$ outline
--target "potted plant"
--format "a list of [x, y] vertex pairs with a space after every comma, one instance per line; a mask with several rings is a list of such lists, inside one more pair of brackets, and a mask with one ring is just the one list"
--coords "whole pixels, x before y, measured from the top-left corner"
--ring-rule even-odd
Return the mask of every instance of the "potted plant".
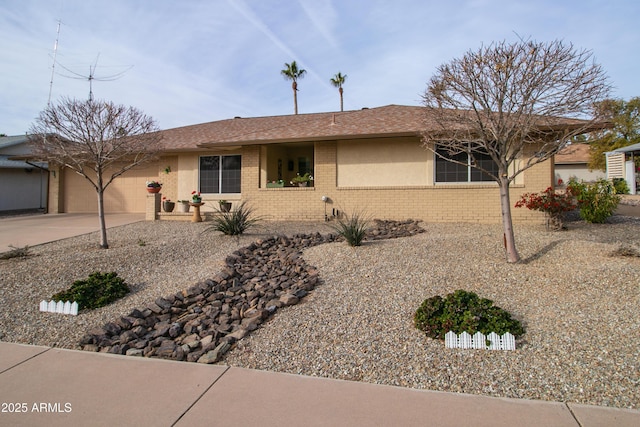
[[162, 184], [156, 181], [147, 181], [146, 184], [146, 188], [149, 194], [150, 193], [156, 193], [160, 192], [162, 185]]
[[230, 212], [232, 204], [233, 203], [228, 202], [225, 200], [219, 200], [220, 211], [223, 212]]
[[299, 173], [292, 179], [291, 183], [292, 185], [296, 185], [300, 187], [304, 187], [308, 186], [311, 181], [313, 181], [313, 178], [308, 172], [301, 176]]
[[178, 211], [182, 213], [188, 213], [190, 209], [190, 205], [188, 200], [179, 200], [177, 201], [178, 205]]
[[202, 198], [200, 192], [194, 190], [191, 194], [192, 202], [193, 203], [200, 203], [202, 202]]
[[166, 212], [171, 212], [173, 211], [175, 207], [175, 203], [165, 197], [163, 197], [162, 200], [163, 204], [162, 202], [163, 210]]
[[281, 180], [267, 182], [267, 188], [279, 188], [284, 187], [284, 180], [280, 179]]

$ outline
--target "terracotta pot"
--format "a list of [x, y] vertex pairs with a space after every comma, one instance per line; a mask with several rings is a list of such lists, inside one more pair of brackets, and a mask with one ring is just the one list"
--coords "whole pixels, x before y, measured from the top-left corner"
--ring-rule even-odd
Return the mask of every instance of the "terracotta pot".
[[159, 193], [161, 191], [161, 187], [146, 187], [148, 193]]

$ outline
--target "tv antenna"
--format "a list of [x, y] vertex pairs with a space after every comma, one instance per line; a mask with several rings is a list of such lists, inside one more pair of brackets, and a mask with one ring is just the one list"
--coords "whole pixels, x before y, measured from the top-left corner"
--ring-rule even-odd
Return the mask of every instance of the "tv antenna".
[[61, 20], [58, 20], [56, 37], [54, 45], [53, 58], [52, 72], [51, 74], [49, 94], [48, 96], [47, 107], [49, 107], [51, 99], [53, 82], [54, 77], [56, 60], [58, 45], [59, 36], [60, 32]]
[[98, 61], [100, 54], [98, 54], [94, 63], [94, 64], [89, 66], [89, 74], [85, 75], [75, 72], [66, 67], [61, 64], [59, 65], [65, 70], [73, 75], [73, 76], [61, 74], [64, 77], [76, 79], [81, 80], [88, 80], [90, 89], [89, 92], [89, 101], [93, 101], [93, 94], [92, 87], [93, 81], [112, 81], [116, 80], [120, 78], [129, 70], [134, 66], [129, 66], [123, 71], [112, 75], [97, 77], [95, 73], [97, 66]]

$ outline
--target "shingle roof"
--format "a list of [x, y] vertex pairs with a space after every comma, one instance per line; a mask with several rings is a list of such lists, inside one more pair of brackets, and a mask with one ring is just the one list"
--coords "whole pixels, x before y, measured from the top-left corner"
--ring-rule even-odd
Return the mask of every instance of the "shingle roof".
[[338, 137], [361, 138], [380, 135], [414, 135], [424, 128], [424, 108], [393, 105], [383, 107], [343, 112], [336, 112], [248, 118], [236, 118], [170, 129], [163, 131], [163, 142], [167, 150], [193, 149], [198, 147], [259, 144], [264, 143], [306, 141], [340, 138]]
[[[388, 105], [381, 107], [351, 111], [248, 118], [236, 118], [170, 129], [162, 131], [164, 148], [168, 151], [176, 151], [218, 147], [288, 142], [402, 136], [415, 136], [425, 131], [440, 130], [440, 126], [434, 119], [430, 119], [423, 106], [413, 106]], [[583, 125], [585, 122], [579, 120], [550, 118], [544, 120], [546, 127], [551, 128]]]
[[589, 144], [579, 143], [573, 143], [568, 145], [555, 155], [555, 164], [573, 164], [588, 163], [590, 156], [590, 148]]

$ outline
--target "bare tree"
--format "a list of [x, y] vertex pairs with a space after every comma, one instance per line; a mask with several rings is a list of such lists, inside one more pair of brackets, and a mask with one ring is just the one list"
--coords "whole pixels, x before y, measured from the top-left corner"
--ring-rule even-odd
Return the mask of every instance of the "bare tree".
[[441, 158], [476, 169], [498, 183], [507, 262], [517, 262], [521, 259], [516, 248], [512, 222], [509, 186], [520, 173], [551, 158], [573, 137], [603, 126], [592, 114], [594, 103], [606, 98], [610, 90], [606, 75], [599, 65], [593, 63], [591, 51], [575, 50], [572, 44], [555, 41], [548, 43], [521, 40], [515, 43], [495, 42], [476, 51], [469, 51], [461, 58], [439, 66], [422, 97], [430, 120], [435, 120], [438, 131], [426, 133], [423, 138], [424, 146]]
[[161, 136], [153, 119], [135, 108], [114, 104], [110, 102], [89, 100], [83, 101], [67, 98], [63, 98], [59, 103], [51, 105], [41, 112], [30, 130], [30, 141], [35, 157], [69, 169], [82, 176], [91, 183], [97, 194], [101, 236], [100, 241], [100, 248], [108, 248], [104, 211], [104, 191], [119, 176], [131, 169], [155, 158], [160, 146]]

